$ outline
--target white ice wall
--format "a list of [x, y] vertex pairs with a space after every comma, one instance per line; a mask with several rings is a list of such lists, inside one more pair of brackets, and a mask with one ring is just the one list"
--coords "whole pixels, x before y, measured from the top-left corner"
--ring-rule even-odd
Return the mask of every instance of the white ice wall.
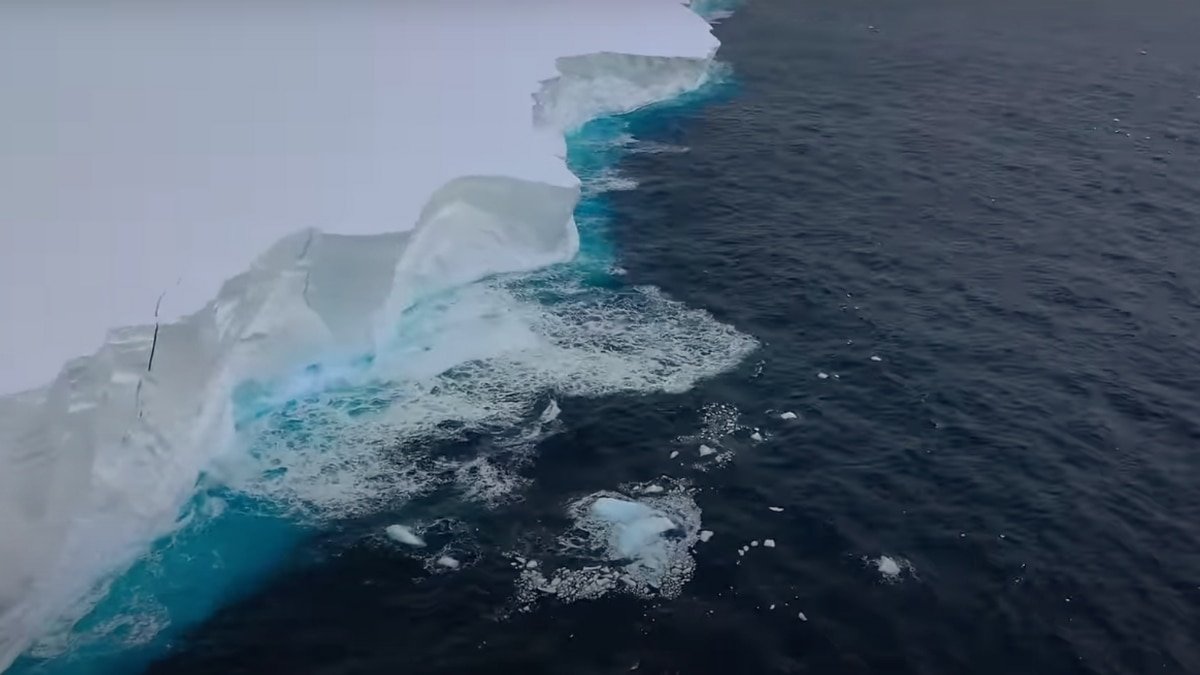
[[[673, 0], [456, 0], [420, 2], [270, 2], [10, 0], [0, 6], [0, 385], [0, 410], [0, 670], [45, 624], [102, 575], [128, 563], [150, 540], [168, 530], [204, 464], [229, 444], [229, 389], [245, 377], [314, 359], [332, 349], [360, 349], [418, 294], [495, 272], [521, 270], [571, 258], [578, 244], [570, 217], [579, 189], [563, 160], [563, 129], [601, 113], [630, 109], [693, 88], [717, 45], [706, 24]], [[152, 373], [146, 369], [160, 296], [160, 328]]]

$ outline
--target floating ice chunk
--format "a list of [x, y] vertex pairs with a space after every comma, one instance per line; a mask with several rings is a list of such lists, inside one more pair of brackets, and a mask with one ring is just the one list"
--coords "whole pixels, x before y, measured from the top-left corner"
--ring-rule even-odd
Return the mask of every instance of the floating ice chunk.
[[760, 432], [756, 431], [751, 434], [750, 438], [755, 441], [760, 442], [764, 439]]
[[818, 372], [816, 376], [820, 379], [826, 379], [830, 376], [827, 373], [823, 372]]
[[664, 488], [661, 486], [652, 484], [645, 487], [641, 489], [641, 492], [648, 494], [655, 494], [664, 492]]
[[710, 540], [714, 534], [714, 532], [709, 530], [702, 530], [699, 535], [699, 541], [706, 542]]
[[775, 604], [771, 604], [769, 607], [769, 610], [774, 610], [776, 606]]
[[448, 569], [456, 569], [460, 567], [460, 562], [456, 559], [447, 555], [443, 555], [436, 560], [437, 564]]
[[738, 549], [738, 555], [740, 556], [744, 556], [747, 551], [747, 549], [743, 547]]
[[717, 452], [715, 449], [705, 444], [701, 444], [699, 447], [699, 455], [702, 457], [714, 454]]
[[877, 362], [881, 362], [882, 360], [881, 356], [876, 355], [872, 355], [870, 358], [871, 361]]
[[763, 545], [768, 548], [775, 548], [776, 544], [775, 539], [764, 539]]
[[799, 612], [798, 614], [798, 618], [802, 621], [806, 621], [808, 620], [804, 612]]
[[539, 563], [535, 560], [530, 560], [524, 564], [526, 569], [534, 569], [538, 567]]
[[606, 559], [577, 568], [559, 567], [549, 575], [538, 569], [523, 569], [517, 583], [518, 601], [531, 604], [547, 594], [567, 602], [598, 598], [614, 591], [625, 592], [644, 597], [676, 597], [696, 567], [691, 551], [698, 541], [700, 529], [700, 512], [689, 490], [668, 487], [663, 493], [634, 499], [618, 493], [600, 493], [587, 496], [571, 504], [567, 511], [574, 521], [574, 528], [558, 540], [562, 553], [576, 554], [581, 550], [588, 550]]
[[423, 547], [426, 545], [424, 540], [413, 532], [410, 528], [404, 525], [394, 524], [387, 527], [385, 531], [388, 537], [400, 543], [411, 546], [418, 547]]
[[769, 506], [768, 509], [773, 512], [782, 512], [785, 510], [781, 507], [773, 506]]
[[757, 540], [753, 540], [750, 544], [751, 547], [758, 547], [759, 545], [759, 541]]
[[886, 577], [894, 578], [899, 576], [901, 572], [901, 566], [896, 560], [889, 556], [883, 555], [877, 561], [877, 570]]
[[780, 418], [786, 420], [793, 420], [797, 418], [797, 416], [794, 412], [788, 411], [780, 414]]
[[663, 549], [661, 535], [676, 528], [675, 522], [642, 503], [601, 496], [591, 506], [592, 515], [611, 526], [609, 543], [621, 557], [635, 559], [652, 568], [661, 568], [665, 563], [665, 553]]
[[670, 459], [674, 459], [678, 457], [679, 455], [679, 451], [675, 450], [677, 451], [672, 451], [669, 456]]

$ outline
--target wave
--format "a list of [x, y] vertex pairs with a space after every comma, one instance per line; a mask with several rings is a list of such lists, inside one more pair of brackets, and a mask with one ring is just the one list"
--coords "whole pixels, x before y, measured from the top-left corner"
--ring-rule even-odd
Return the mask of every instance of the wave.
[[[0, 668], [5, 667], [64, 611], [85, 611], [95, 599], [96, 582], [126, 568], [155, 540], [179, 527], [178, 517], [206, 472], [245, 495], [327, 518], [370, 507], [422, 482], [413, 459], [402, 465], [380, 450], [379, 438], [399, 444], [444, 433], [446, 426], [483, 428], [516, 424], [547, 391], [566, 396], [632, 391], [683, 391], [697, 380], [734, 365], [754, 346], [753, 340], [646, 287], [601, 293], [562, 271], [517, 275], [572, 260], [581, 247], [573, 214], [581, 194], [577, 179], [548, 181], [494, 174], [456, 176], [431, 192], [410, 230], [360, 235], [304, 229], [276, 242], [201, 309], [175, 320], [111, 330], [99, 352], [70, 361], [50, 386], [0, 398], [0, 559]], [[716, 46], [706, 31], [688, 57], [608, 53], [557, 58], [557, 75], [540, 81], [527, 124], [538, 133], [568, 134], [591, 117], [630, 111], [701, 86], [708, 73]], [[302, 453], [293, 446], [297, 427], [307, 429]], [[697, 25], [680, 19], [675, 30], [693, 34]], [[613, 39], [614, 47], [631, 47], [627, 39]]]

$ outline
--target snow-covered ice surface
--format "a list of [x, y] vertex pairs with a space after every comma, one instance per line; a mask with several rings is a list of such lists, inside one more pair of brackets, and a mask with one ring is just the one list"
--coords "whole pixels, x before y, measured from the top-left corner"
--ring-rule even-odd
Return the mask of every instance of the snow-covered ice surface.
[[[6, 665], [58, 616], [93, 606], [96, 582], [126, 567], [157, 538], [181, 526], [178, 517], [203, 475], [253, 499], [310, 514], [342, 514], [419, 489], [430, 480], [428, 469], [380, 455], [378, 439], [400, 443], [436, 432], [447, 419], [464, 426], [514, 424], [545, 391], [582, 395], [634, 390], [678, 391], [741, 360], [755, 342], [647, 287], [603, 298], [567, 276], [547, 274], [536, 294], [507, 276], [463, 286], [498, 273], [531, 271], [576, 256], [580, 240], [572, 217], [581, 186], [565, 165], [563, 135], [594, 116], [623, 112], [694, 89], [704, 81], [717, 45], [706, 23], [673, 0], [608, 3], [539, 0], [514, 7], [499, 3], [314, 3], [282, 16], [263, 3], [219, 4], [180, 1], [72, 7], [11, 3], [0, 9], [0, 63], [28, 64], [0, 70], [7, 103], [0, 115], [0, 300], [6, 320], [0, 344], [0, 418], [0, 668]], [[490, 464], [464, 470], [465, 482], [498, 486], [479, 500], [513, 488]], [[307, 430], [298, 452], [294, 426]]]

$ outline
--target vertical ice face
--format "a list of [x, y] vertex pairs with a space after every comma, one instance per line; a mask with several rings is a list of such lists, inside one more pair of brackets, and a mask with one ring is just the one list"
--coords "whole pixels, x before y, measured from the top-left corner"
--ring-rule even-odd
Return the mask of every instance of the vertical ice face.
[[230, 391], [243, 379], [370, 347], [412, 300], [496, 272], [524, 270], [569, 259], [578, 245], [571, 217], [579, 182], [565, 167], [562, 132], [597, 114], [630, 110], [696, 86], [717, 45], [704, 22], [675, 0], [388, 3], [371, 0], [290, 5], [285, 13], [271, 3], [141, 2], [122, 0], [97, 4], [16, 0], [0, 9], [0, 259], [0, 466], [0, 669], [99, 577], [127, 565], [150, 540], [168, 531], [201, 470], [230, 443]]

